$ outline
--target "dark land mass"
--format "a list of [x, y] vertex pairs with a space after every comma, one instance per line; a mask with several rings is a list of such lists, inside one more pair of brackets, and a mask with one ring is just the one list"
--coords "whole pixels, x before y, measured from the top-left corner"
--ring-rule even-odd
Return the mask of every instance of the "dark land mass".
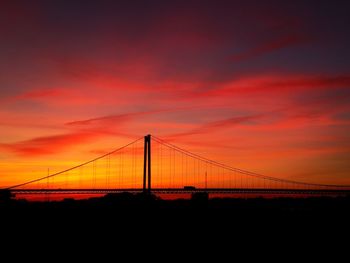
[[44, 202], [31, 202], [13, 199], [7, 194], [3, 195], [0, 204], [0, 221], [2, 238], [6, 238], [9, 244], [16, 244], [19, 240], [25, 240], [29, 245], [34, 237], [44, 245], [51, 246], [52, 239], [59, 243], [63, 240], [62, 246], [74, 248], [77, 242], [96, 247], [103, 243], [102, 252], [108, 246], [113, 248], [114, 244], [121, 243], [127, 247], [137, 244], [141, 246], [154, 246], [152, 240], [156, 240], [158, 246], [168, 246], [169, 250], [175, 246], [190, 249], [196, 243], [209, 246], [220, 244], [218, 248], [236, 243], [240, 245], [248, 244], [258, 247], [262, 245], [269, 247], [270, 242], [284, 246], [282, 240], [298, 244], [304, 243], [306, 248], [310, 242], [322, 242], [327, 239], [327, 243], [348, 238], [350, 222], [350, 196], [334, 197], [282, 198], [250, 198], [246, 199], [234, 198], [218, 198], [208, 199], [205, 193], [194, 194], [191, 199], [163, 200], [153, 195], [141, 194], [119, 193], [121, 194], [108, 194], [104, 197], [82, 200], [66, 199], [62, 201]]
[[193, 194], [191, 199], [164, 200], [153, 195], [147, 194], [134, 194], [128, 193], [112, 194], [108, 194], [102, 197], [98, 197], [81, 200], [65, 199], [62, 201], [40, 202], [33, 202], [13, 199], [8, 193], [3, 193], [0, 202], [0, 211], [2, 219], [14, 217], [15, 215], [24, 216], [29, 219], [36, 217], [57, 219], [59, 218], [84, 216], [88, 218], [108, 218], [121, 220], [136, 216], [140, 218], [150, 219], [154, 217], [158, 218], [163, 216], [171, 218], [180, 217], [198, 217], [204, 220], [209, 218], [213, 219], [218, 218], [230, 220], [261, 220], [275, 218], [285, 219], [312, 218], [349, 218], [350, 208], [350, 196], [332, 197], [276, 198], [217, 198], [209, 199], [207, 193], [199, 193]]

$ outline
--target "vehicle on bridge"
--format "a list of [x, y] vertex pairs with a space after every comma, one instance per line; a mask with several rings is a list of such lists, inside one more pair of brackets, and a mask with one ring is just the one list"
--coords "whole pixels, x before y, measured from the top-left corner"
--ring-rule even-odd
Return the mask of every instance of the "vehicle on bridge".
[[197, 188], [194, 186], [184, 186], [184, 190], [194, 190]]

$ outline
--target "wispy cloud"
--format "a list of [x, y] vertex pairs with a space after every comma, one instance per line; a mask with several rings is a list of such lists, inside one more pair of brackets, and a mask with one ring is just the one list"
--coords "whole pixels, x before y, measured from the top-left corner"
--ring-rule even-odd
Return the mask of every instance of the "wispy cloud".
[[45, 88], [47, 89], [34, 89], [23, 93], [15, 97], [15, 98], [20, 99], [34, 99], [49, 98], [54, 97], [67, 95], [67, 93], [65, 89], [61, 88], [53, 88], [49, 89]]
[[284, 74], [262, 74], [260, 75], [256, 75], [246, 76], [224, 82], [211, 84], [213, 88], [209, 89], [202, 89], [190, 90], [185, 94], [181, 95], [186, 99], [196, 99], [212, 98], [216, 97], [224, 99], [226, 98], [245, 95], [263, 94], [267, 96], [271, 95], [286, 94], [296, 95], [306, 91], [314, 90], [318, 92], [321, 90], [332, 90], [335, 88], [350, 88], [350, 74], [334, 75], [318, 75]]
[[61, 106], [72, 105], [76, 106], [79, 105], [91, 105], [100, 103], [99, 96], [90, 96], [95, 92], [93, 89], [85, 88], [56, 87], [49, 87], [41, 88], [33, 87], [14, 96], [7, 99], [7, 102], [13, 103], [14, 102], [32, 101], [47, 105], [57, 105]]
[[24, 156], [36, 156], [52, 154], [64, 151], [74, 146], [77, 146], [95, 139], [100, 136], [100, 134], [94, 133], [86, 133], [71, 133], [63, 134], [48, 136], [39, 137], [27, 140], [13, 143], [4, 143], [0, 144], [0, 149], [16, 153], [16, 154]]
[[219, 131], [219, 130], [229, 128], [233, 126], [246, 124], [247, 125], [263, 117], [263, 115], [249, 115], [245, 116], [236, 116], [225, 119], [210, 122], [200, 125], [200, 126], [186, 132], [179, 133], [167, 135], [166, 137], [169, 138], [181, 137], [194, 135], [207, 133]]
[[73, 126], [89, 126], [98, 124], [115, 123], [122, 123], [136, 118], [140, 116], [153, 114], [157, 112], [154, 111], [147, 111], [143, 112], [136, 112], [121, 114], [111, 115], [94, 118], [76, 121], [69, 122], [64, 125]]
[[140, 117], [145, 116], [171, 112], [187, 110], [191, 108], [189, 107], [179, 107], [177, 108], [169, 108], [153, 110], [146, 111], [132, 112], [125, 113], [121, 114], [117, 114], [104, 116], [88, 119], [69, 122], [65, 123], [65, 125], [70, 126], [75, 126], [79, 127], [96, 125], [104, 124], [117, 123], [122, 123], [137, 119]]
[[251, 49], [249, 49], [238, 54], [231, 56], [230, 59], [233, 62], [238, 62], [251, 59], [257, 57], [274, 52], [281, 49], [296, 46], [307, 43], [309, 40], [306, 38], [302, 36], [298, 35], [283, 35], [285, 36], [280, 36], [274, 39], [259, 45]]

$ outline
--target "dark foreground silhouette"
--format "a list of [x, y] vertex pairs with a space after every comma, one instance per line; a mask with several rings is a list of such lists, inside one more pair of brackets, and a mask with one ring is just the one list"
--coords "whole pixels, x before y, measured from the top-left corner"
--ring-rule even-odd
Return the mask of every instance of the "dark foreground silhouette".
[[83, 200], [66, 199], [62, 201], [44, 202], [30, 202], [23, 200], [15, 200], [8, 194], [3, 194], [0, 203], [0, 224], [2, 228], [1, 233], [9, 232], [8, 238], [14, 238], [16, 243], [19, 237], [29, 238], [37, 237], [44, 243], [48, 240], [62, 238], [67, 242], [86, 242], [98, 245], [101, 240], [113, 240], [125, 244], [125, 239], [134, 244], [138, 239], [142, 244], [151, 237], [159, 240], [184, 240], [190, 248], [194, 242], [206, 243], [227, 240], [238, 243], [253, 242], [273, 237], [274, 241], [295, 238], [300, 241], [308, 243], [310, 239], [317, 240], [323, 240], [326, 235], [331, 236], [331, 240], [337, 239], [339, 235], [345, 236], [349, 233], [350, 211], [350, 197], [278, 198], [265, 199], [261, 198], [242, 199], [238, 198], [219, 198], [209, 199], [205, 193], [194, 194], [191, 199], [163, 200], [153, 195], [124, 193], [116, 194], [109, 194], [103, 197]]
[[182, 216], [180, 215], [191, 216], [200, 215], [206, 218], [223, 216], [227, 218], [243, 219], [247, 219], [251, 218], [260, 219], [271, 217], [326, 217], [348, 217], [350, 210], [350, 196], [336, 197], [281, 198], [250, 198], [246, 199], [240, 198], [217, 198], [209, 199], [207, 193], [199, 193], [193, 194], [191, 199], [164, 200], [153, 195], [145, 194], [132, 194], [128, 193], [112, 194], [108, 194], [102, 197], [92, 198], [83, 200], [65, 199], [62, 201], [40, 202], [31, 202], [24, 200], [16, 200], [8, 193], [5, 192], [1, 194], [0, 205], [0, 211], [2, 218], [11, 217], [15, 215], [26, 214], [27, 217], [44, 216], [54, 216], [58, 217], [83, 215], [121, 218], [136, 215], [144, 218], [163, 215]]

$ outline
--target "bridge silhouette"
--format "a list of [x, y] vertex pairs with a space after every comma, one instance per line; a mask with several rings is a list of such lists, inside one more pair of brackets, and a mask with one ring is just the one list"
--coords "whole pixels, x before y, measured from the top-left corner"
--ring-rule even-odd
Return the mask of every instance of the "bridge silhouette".
[[302, 182], [273, 177], [229, 166], [193, 153], [172, 144], [155, 136], [147, 135], [106, 154], [68, 169], [5, 188], [15, 194], [100, 194], [124, 192], [166, 194], [173, 194], [202, 192], [224, 194], [248, 193], [257, 194], [276, 194], [341, 195], [350, 193], [350, 185], [334, 185]]

